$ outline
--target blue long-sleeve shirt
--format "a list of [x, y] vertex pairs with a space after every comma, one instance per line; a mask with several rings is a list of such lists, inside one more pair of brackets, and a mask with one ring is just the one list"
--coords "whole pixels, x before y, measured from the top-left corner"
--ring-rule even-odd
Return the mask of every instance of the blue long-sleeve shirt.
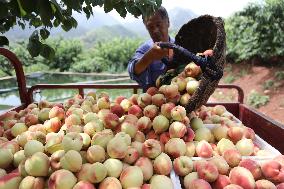
[[[134, 55], [131, 59], [128, 64], [128, 71], [131, 79], [136, 81], [143, 89], [143, 91], [146, 91], [149, 87], [154, 86], [155, 86], [156, 79], [167, 70], [167, 66], [163, 62], [162, 60], [157, 60], [151, 63], [143, 72], [138, 75], [134, 73], [134, 68], [136, 64], [144, 55], [153, 45], [153, 40], [151, 39], [142, 44], [136, 51]], [[170, 42], [174, 43], [174, 39], [170, 38]]]

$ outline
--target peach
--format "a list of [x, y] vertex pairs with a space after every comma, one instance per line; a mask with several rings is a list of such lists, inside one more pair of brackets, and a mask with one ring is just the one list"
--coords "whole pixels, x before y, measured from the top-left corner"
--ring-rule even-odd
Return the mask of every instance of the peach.
[[212, 189], [209, 183], [206, 181], [202, 179], [194, 179], [189, 185], [188, 189]]
[[41, 152], [38, 152], [34, 154], [25, 161], [25, 171], [31, 176], [47, 176], [48, 174], [49, 169], [50, 165], [49, 157], [45, 154]]
[[178, 85], [174, 84], [169, 84], [171, 85], [165, 85], [164, 89], [163, 86], [161, 90], [161, 87], [159, 90], [165, 95], [166, 99], [171, 99], [177, 96], [178, 94], [179, 96]]
[[196, 130], [195, 131], [195, 135], [194, 140], [199, 141], [200, 141], [204, 140], [209, 142], [210, 141], [212, 137], [212, 133], [211, 133], [210, 129], [209, 129], [205, 127], [202, 127]]
[[284, 189], [284, 183], [281, 183], [277, 185], [276, 188], [279, 189]]
[[190, 127], [195, 131], [199, 129], [200, 128], [204, 127], [203, 122], [200, 118], [194, 117], [190, 120]]
[[227, 111], [226, 108], [222, 105], [217, 105], [213, 107], [212, 112], [217, 115], [221, 116], [223, 114]]
[[143, 154], [142, 148], [143, 144], [142, 142], [141, 142], [135, 141], [131, 143], [131, 146], [135, 148], [136, 148], [136, 150], [138, 151], [140, 158]]
[[234, 149], [228, 149], [230, 150], [225, 150], [223, 154], [223, 156], [226, 161], [229, 165], [230, 167], [234, 167], [238, 166], [240, 162], [242, 159], [242, 157], [240, 153], [238, 153], [240, 152]]
[[196, 172], [192, 172], [188, 174], [184, 177], [183, 183], [185, 188], [188, 189], [190, 185], [193, 180], [198, 179], [198, 173]]
[[7, 175], [6, 171], [4, 170], [6, 169], [1, 169], [0, 167], [0, 178], [4, 176], [5, 175]]
[[276, 189], [276, 187], [273, 183], [268, 180], [261, 179], [263, 180], [258, 180], [255, 182], [256, 186], [256, 188], [254, 189]]
[[254, 150], [254, 145], [251, 139], [248, 139], [244, 138], [242, 139], [236, 143], [236, 147], [238, 151], [239, 151], [242, 156], [249, 156], [253, 154]]
[[24, 150], [19, 150], [21, 151], [16, 152], [13, 157], [13, 163], [14, 167], [18, 167], [21, 161], [25, 159], [26, 159], [26, 157], [24, 153]]
[[201, 71], [200, 67], [195, 64], [194, 62], [191, 62], [185, 66], [184, 71], [186, 77], [190, 77], [194, 78], [198, 76], [201, 72]]
[[110, 159], [108, 159], [103, 163], [107, 170], [107, 176], [112, 177], [118, 178], [120, 175], [122, 171], [123, 166], [122, 162], [116, 159], [108, 158]]
[[134, 138], [138, 130], [138, 127], [136, 123], [133, 123], [125, 121], [121, 124], [121, 131], [126, 133], [127, 134], [132, 138]]
[[284, 155], [280, 155], [276, 156], [273, 160], [274, 160], [280, 163], [283, 168], [284, 166]]
[[43, 178], [39, 177], [28, 176], [24, 178], [21, 182], [19, 186], [19, 189], [44, 189], [45, 182]]
[[172, 169], [172, 162], [169, 156], [166, 154], [162, 152], [160, 155], [155, 158], [153, 165], [154, 171], [156, 174], [163, 175], [169, 175]]
[[48, 180], [48, 188], [51, 189], [72, 189], [75, 185], [77, 181], [77, 179], [73, 174], [73, 173], [67, 170], [61, 169], [62, 170], [58, 170], [52, 173]]
[[256, 138], [254, 130], [248, 127], [244, 127], [244, 137], [252, 140], [256, 140], [254, 139]]
[[172, 119], [178, 121], [182, 121], [186, 116], [186, 111], [184, 107], [179, 105], [175, 107], [171, 110], [171, 115]]
[[97, 104], [97, 105], [100, 110], [103, 109], [109, 109], [110, 107], [110, 101], [108, 97], [102, 97], [98, 99]]
[[130, 166], [123, 170], [120, 176], [120, 180], [121, 184], [124, 189], [132, 187], [141, 187], [143, 183], [143, 174], [141, 168], [137, 166]]
[[137, 100], [137, 104], [142, 108], [145, 108], [146, 106], [151, 104], [152, 102], [152, 96], [147, 93], [143, 93], [139, 95]]
[[[44, 126], [47, 132], [58, 132], [62, 125], [61, 121], [56, 117], [54, 118], [49, 119], [51, 120], [47, 120], [44, 122]], [[68, 118], [65, 120], [65, 124], [66, 122]], [[76, 125], [78, 125], [77, 123]]]
[[249, 170], [252, 174], [255, 180], [257, 180], [261, 178], [262, 174], [261, 168], [259, 164], [255, 161], [251, 159], [243, 159], [239, 164], [238, 166], [243, 167]]
[[10, 150], [12, 154], [14, 154], [21, 149], [20, 148], [20, 147], [16, 141], [17, 140], [12, 140], [1, 144], [0, 147], [0, 148], [5, 149], [6, 149]]
[[123, 138], [119, 137], [115, 137], [113, 138], [108, 142], [107, 147], [107, 151], [108, 155], [112, 158], [122, 159], [126, 156], [127, 150], [128, 145], [126, 143]]
[[[7, 121], [8, 120], [17, 118], [18, 114], [16, 111], [9, 111], [5, 113], [1, 119], [3, 119], [3, 121]], [[37, 107], [36, 105], [35, 107]]]
[[119, 104], [123, 101], [121, 100], [128, 99], [124, 96], [117, 96], [114, 101], [115, 103]]
[[197, 89], [199, 86], [199, 82], [194, 80], [190, 80], [192, 81], [188, 81], [186, 86], [186, 90], [188, 94], [192, 95]]
[[195, 136], [195, 134], [193, 130], [189, 127], [187, 127], [186, 130], [186, 132], [183, 138], [182, 139], [186, 142], [190, 142], [194, 140]]
[[241, 167], [234, 167], [230, 172], [229, 177], [232, 184], [235, 184], [241, 186], [242, 188], [249, 189], [254, 189], [255, 187], [255, 181], [253, 177], [253, 176], [250, 171], [245, 168]]
[[228, 138], [228, 132], [229, 128], [227, 126], [223, 125], [219, 125], [217, 126], [212, 129], [212, 133], [217, 141], [219, 141], [223, 138]]
[[173, 118], [171, 116], [171, 111], [175, 106], [175, 104], [170, 102], [166, 103], [161, 106], [161, 114], [165, 116], [165, 117], [169, 119]]
[[114, 129], [118, 126], [119, 122], [119, 118], [116, 114], [110, 113], [106, 113], [108, 114], [105, 114], [102, 121], [103, 121], [105, 128], [110, 129]]
[[168, 130], [169, 126], [169, 122], [168, 118], [167, 118], [163, 115], [159, 115], [155, 117], [152, 123], [153, 128], [156, 134], [160, 134]]
[[28, 128], [28, 131], [34, 132], [39, 131], [43, 133], [44, 134], [46, 134], [46, 130], [44, 125], [42, 124], [35, 124], [37, 125], [33, 125]]
[[224, 175], [220, 175], [220, 173], [216, 181], [212, 183], [212, 188], [215, 189], [222, 189], [228, 185], [232, 183], [231, 182], [228, 176]]
[[160, 142], [164, 145], [169, 141], [170, 137], [170, 136], [169, 132], [163, 132], [160, 136]]
[[111, 113], [115, 114], [119, 117], [123, 116], [124, 114], [124, 110], [120, 104], [116, 103], [112, 103], [110, 106], [110, 109]]
[[79, 151], [82, 149], [83, 144], [83, 140], [82, 136], [79, 133], [71, 132], [69, 133], [68, 133], [63, 137], [62, 142], [62, 146], [63, 148], [66, 152], [70, 150], [74, 150]]
[[234, 146], [233, 142], [228, 139], [222, 138], [217, 144], [217, 149], [220, 155], [221, 155], [225, 152], [224, 151], [231, 149], [236, 149], [235, 144]]
[[193, 168], [193, 162], [190, 157], [185, 156], [181, 156], [177, 158], [176, 158], [173, 163], [173, 167], [176, 174], [180, 176], [185, 176], [192, 172]]
[[123, 99], [120, 104], [122, 108], [123, 108], [125, 112], [128, 112], [129, 108], [133, 105], [132, 104], [128, 99]]
[[120, 132], [116, 134], [115, 137], [120, 137], [122, 140], [123, 138], [123, 140], [127, 145], [128, 147], [131, 143], [131, 139], [130, 135], [126, 134], [128, 133], [122, 132]]
[[79, 181], [78, 183], [74, 185], [73, 189], [95, 189], [95, 186], [91, 183], [87, 181]]
[[137, 94], [132, 94], [132, 95], [129, 99], [132, 104], [138, 105], [138, 104], [137, 100], [139, 95]]
[[95, 121], [92, 121], [87, 123], [83, 128], [84, 133], [88, 134], [91, 137], [93, 137], [95, 133], [96, 133], [103, 130], [104, 128], [104, 124], [99, 120]]
[[16, 137], [22, 133], [28, 130], [28, 127], [23, 123], [16, 123], [11, 129], [11, 134], [15, 137]]
[[157, 106], [152, 104], [151, 105], [147, 105], [144, 109], [143, 112], [144, 116], [148, 117], [152, 120], [157, 116], [159, 111]]
[[134, 136], [134, 141], [142, 142], [142, 144], [145, 140], [145, 138], [146, 138], [144, 133], [140, 131], [137, 131], [135, 137]]
[[65, 155], [65, 151], [63, 150], [59, 150], [55, 152], [51, 155], [50, 159], [50, 163], [51, 169], [55, 171], [56, 170], [58, 170], [62, 168], [60, 161], [61, 158]]
[[134, 105], [130, 106], [128, 110], [128, 114], [132, 114], [136, 116], [138, 118], [142, 117], [143, 116], [143, 112], [141, 108], [137, 105]]
[[[106, 176], [107, 175], [107, 171], [106, 167], [101, 163], [97, 162], [95, 163], [90, 165], [87, 175], [88, 179], [89, 182], [94, 183], [98, 183], [102, 181]], [[81, 170], [80, 171], [78, 174], [80, 174]], [[80, 181], [79, 177], [78, 178]]]
[[198, 156], [204, 158], [208, 158], [212, 157], [213, 154], [213, 150], [211, 146], [207, 141], [203, 140], [199, 142], [198, 141], [196, 148], [196, 152]]
[[156, 175], [152, 177], [150, 181], [150, 188], [153, 189], [174, 189], [174, 186], [172, 180], [168, 177], [164, 175]]
[[122, 189], [122, 188], [121, 184], [117, 178], [113, 177], [108, 177], [104, 179], [99, 185], [99, 189]]
[[261, 165], [261, 169], [264, 176], [264, 177], [269, 179], [274, 178], [279, 175], [281, 168], [281, 164], [278, 162], [274, 160], [270, 160], [266, 162], [265, 162]]
[[44, 147], [42, 143], [38, 141], [35, 140], [31, 140], [27, 142], [24, 147], [24, 154], [26, 157], [30, 157], [31, 156], [37, 152], [44, 152]]
[[104, 130], [96, 133], [95, 134], [92, 138], [91, 143], [91, 145], [99, 145], [103, 147], [105, 150], [107, 147], [107, 145], [110, 140], [114, 137], [114, 135], [112, 131], [113, 130], [107, 129]]
[[83, 115], [83, 120], [85, 125], [86, 124], [92, 121], [97, 121], [98, 119], [98, 118], [97, 114], [96, 114], [92, 112], [88, 112], [88, 113]]
[[0, 158], [1, 156], [0, 163], [0, 168], [4, 169], [10, 166], [10, 165], [13, 161], [13, 155], [10, 150], [6, 149], [0, 149]]
[[22, 177], [18, 174], [20, 173], [10, 173], [1, 177], [0, 178], [0, 188], [3, 189], [18, 189], [21, 181], [22, 179]]
[[154, 139], [149, 139], [144, 142], [142, 147], [143, 155], [149, 158], [153, 159], [157, 157], [161, 152], [162, 149], [161, 148], [160, 142]]
[[230, 127], [228, 130], [227, 134], [228, 134], [229, 139], [235, 143], [242, 139], [244, 135], [244, 131], [242, 127], [241, 127], [233, 126], [235, 127]]
[[136, 124], [138, 120], [138, 119], [135, 115], [129, 114], [124, 116], [123, 117], [122, 122], [128, 122], [134, 124], [135, 123]]
[[181, 92], [185, 90], [186, 88], [187, 82], [184, 78], [180, 76], [177, 76], [173, 78], [171, 82], [171, 84], [176, 84], [178, 87], [178, 91]]
[[219, 173], [223, 175], [227, 175], [228, 172], [230, 168], [228, 163], [226, 161], [222, 156], [216, 155], [218, 156], [212, 156], [214, 157], [210, 159], [209, 162], [213, 163], [217, 168]]
[[139, 157], [139, 153], [136, 148], [129, 146], [128, 146], [127, 150], [126, 155], [123, 160], [124, 162], [130, 164], [130, 165], [135, 163], [136, 161]]
[[187, 93], [186, 93], [182, 95], [180, 99], [180, 103], [183, 107], [184, 106], [188, 104], [191, 97], [191, 95]]
[[83, 147], [81, 148], [86, 149], [89, 147], [89, 146], [91, 142], [91, 138], [88, 134], [84, 133], [79, 133], [81, 136], [83, 140]]
[[51, 109], [49, 113], [49, 117], [50, 119], [56, 117], [60, 119], [60, 120], [64, 119], [65, 115], [64, 109], [61, 108], [57, 106], [56, 106], [52, 108]]
[[146, 139], [152, 139], [159, 140], [159, 136], [160, 135], [156, 134], [154, 130], [150, 130], [146, 135]]
[[39, 121], [38, 120], [38, 116], [33, 114], [27, 114], [25, 117], [25, 125], [28, 127], [32, 125], [34, 125], [38, 123]]
[[175, 121], [170, 125], [169, 130], [170, 138], [181, 138], [185, 135], [186, 131], [186, 126], [182, 123], [178, 121]]
[[156, 94], [152, 96], [152, 104], [158, 106], [156, 107], [161, 107], [166, 101], [165, 96], [162, 94]]
[[174, 158], [178, 158], [177, 157], [185, 155], [186, 150], [186, 146], [185, 142], [181, 139], [177, 138], [171, 138], [165, 145], [165, 152], [169, 155]]
[[196, 151], [196, 147], [194, 143], [195, 142], [187, 142], [185, 143], [186, 145], [186, 151], [184, 155], [189, 157], [193, 157], [195, 155]]
[[146, 92], [148, 94], [152, 96], [155, 96], [153, 95], [158, 94], [159, 91], [158, 88], [154, 87], [149, 87]]
[[235, 184], [230, 184], [226, 186], [225, 185], [224, 189], [242, 189], [244, 188], [240, 186]]
[[63, 135], [59, 133], [48, 133], [46, 136], [46, 140], [45, 151], [51, 154], [58, 150], [62, 150], [63, 148], [61, 144], [63, 137]]
[[216, 167], [213, 163], [209, 162], [206, 162], [206, 161], [202, 163], [201, 163], [196, 166], [196, 168], [198, 175], [199, 178], [202, 179], [206, 180], [208, 182], [213, 182], [218, 178], [219, 174], [217, 167], [217, 165]]
[[141, 157], [136, 161], [135, 166], [136, 166], [140, 167], [142, 171], [143, 175], [143, 179], [144, 181], [148, 181], [153, 175], [153, 165], [150, 159], [146, 157]]
[[88, 162], [93, 163], [98, 162], [102, 162], [104, 161], [106, 157], [105, 156], [105, 152], [104, 148], [98, 145], [92, 145], [94, 146], [90, 146], [87, 151], [87, 157], [86, 157], [88, 161]]
[[82, 158], [78, 151], [73, 150], [69, 150], [69, 151], [65, 153], [63, 157], [61, 157], [60, 162], [61, 167], [64, 169], [68, 170], [72, 172], [76, 172], [80, 170], [82, 166]]

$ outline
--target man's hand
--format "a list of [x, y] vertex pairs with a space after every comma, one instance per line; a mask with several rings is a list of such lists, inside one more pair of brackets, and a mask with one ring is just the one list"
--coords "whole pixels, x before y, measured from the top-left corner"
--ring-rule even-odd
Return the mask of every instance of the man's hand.
[[170, 59], [170, 53], [169, 49], [166, 49], [159, 47], [155, 42], [152, 47], [146, 54], [146, 56], [150, 57], [148, 58], [154, 61], [155, 60], [159, 60], [165, 57], [169, 57]]

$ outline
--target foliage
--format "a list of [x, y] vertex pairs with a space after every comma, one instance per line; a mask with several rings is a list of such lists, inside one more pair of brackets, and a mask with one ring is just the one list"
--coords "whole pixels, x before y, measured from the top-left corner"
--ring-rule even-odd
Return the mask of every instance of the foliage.
[[262, 95], [254, 90], [252, 91], [251, 91], [248, 97], [248, 104], [256, 108], [258, 108], [267, 104], [268, 103], [270, 98], [268, 98], [270, 97], [266, 95]]
[[274, 81], [270, 79], [271, 80], [266, 80], [263, 85], [263, 89], [265, 90], [270, 89], [275, 85]]
[[234, 75], [230, 74], [229, 73], [226, 77], [225, 76], [223, 80], [225, 81], [223, 82], [229, 84], [234, 82], [236, 79], [236, 77]]
[[283, 49], [284, 39], [283, 35], [284, 29], [284, 0], [267, 0], [263, 3], [256, 4], [258, 3], [251, 4], [243, 10], [237, 13], [233, 16], [227, 19], [225, 27], [227, 35], [227, 56], [230, 60], [238, 62], [255, 58], [259, 58], [265, 62], [272, 58], [279, 57], [284, 57], [284, 47]]
[[79, 57], [80, 60], [76, 62], [72, 68], [73, 71], [82, 72], [100, 72], [105, 71], [113, 73], [116, 72], [126, 71], [127, 65], [129, 60], [133, 55], [136, 49], [142, 41], [141, 39], [123, 38], [115, 38], [109, 41], [105, 41], [96, 43], [94, 47], [90, 51], [85, 53]]
[[[27, 0], [0, 0], [0, 32], [5, 33], [14, 27], [12, 26], [18, 25], [22, 27], [23, 29], [27, 27], [34, 27], [35, 30], [30, 37], [27, 47], [32, 57], [37, 57], [39, 54], [46, 58], [51, 59], [55, 56], [55, 50], [45, 43], [45, 41], [49, 36], [51, 28], [61, 27], [63, 30], [68, 31], [73, 28], [77, 28], [77, 23], [72, 14], [73, 12], [84, 13], [88, 19], [93, 13], [93, 7], [97, 6], [104, 7], [104, 12], [109, 12], [114, 9], [124, 18], [128, 12], [136, 17], [140, 16], [142, 14], [147, 16], [159, 7], [161, 6], [162, 0], [150, 0], [132, 1], [124, 0], [120, 1], [114, 0], [95, 0], [91, 1], [87, 0], [39, 0], [35, 1]], [[4, 36], [0, 36], [0, 46], [7, 45], [9, 44], [9, 40]]]
[[277, 80], [284, 80], [284, 71], [277, 71], [276, 73], [275, 71], [275, 76]]

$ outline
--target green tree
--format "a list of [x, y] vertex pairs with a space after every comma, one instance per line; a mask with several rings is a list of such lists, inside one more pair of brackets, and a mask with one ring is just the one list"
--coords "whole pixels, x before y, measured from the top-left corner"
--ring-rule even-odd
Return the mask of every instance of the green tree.
[[[35, 57], [41, 55], [46, 58], [52, 59], [55, 53], [54, 49], [47, 45], [44, 40], [49, 37], [49, 28], [60, 27], [66, 31], [77, 27], [77, 23], [72, 14], [74, 11], [85, 14], [88, 19], [93, 13], [93, 7], [99, 6], [104, 8], [104, 12], [109, 12], [112, 10], [116, 10], [124, 18], [128, 12], [137, 17], [141, 15], [141, 14], [148, 15], [161, 6], [162, 0], [142, 0], [140, 1], [128, 0], [55, 0], [0, 0], [0, 33], [5, 33], [14, 27], [12, 26], [18, 25], [22, 27], [23, 29], [28, 26], [34, 26], [36, 29], [29, 38], [29, 42], [27, 48], [31, 56]], [[7, 45], [9, 44], [9, 40], [4, 36], [0, 36], [0, 46]]]
[[228, 58], [232, 60], [237, 62], [251, 59], [257, 57], [264, 61], [267, 61], [273, 58], [277, 57], [279, 58], [284, 57], [284, 50], [283, 46], [284, 42], [284, 38], [283, 34], [284, 30], [284, 0], [266, 0], [265, 2], [256, 4], [258, 3], [251, 4], [242, 11], [238, 12], [233, 16], [226, 20], [226, 24], [225, 27], [227, 35], [227, 45], [228, 49], [227, 52]]

